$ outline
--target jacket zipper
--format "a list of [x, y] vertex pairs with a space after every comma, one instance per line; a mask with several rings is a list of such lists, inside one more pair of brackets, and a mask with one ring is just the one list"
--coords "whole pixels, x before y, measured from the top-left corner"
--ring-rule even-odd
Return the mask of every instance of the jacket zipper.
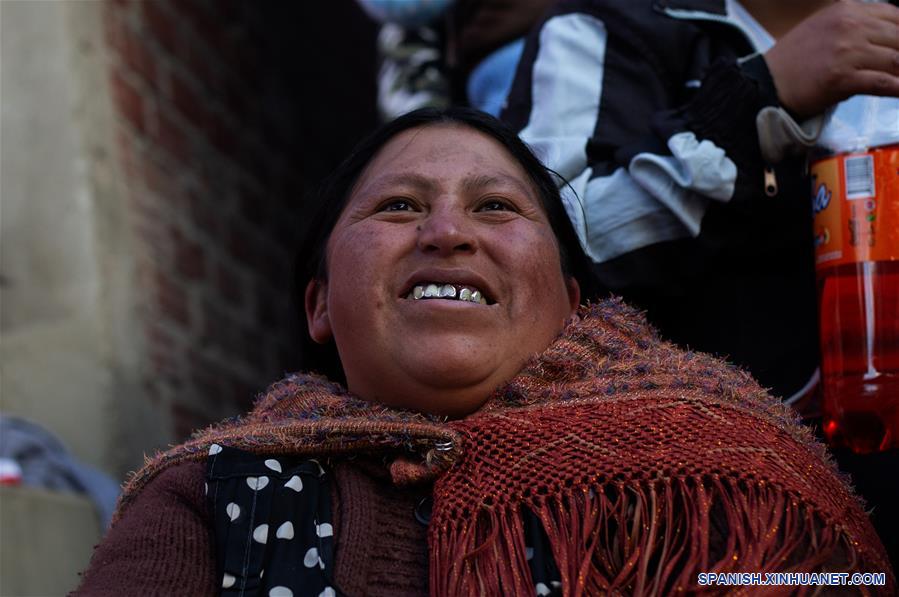
[[768, 197], [775, 197], [778, 193], [778, 184], [775, 169], [770, 165], [766, 165], [764, 169], [764, 186], [765, 192]]

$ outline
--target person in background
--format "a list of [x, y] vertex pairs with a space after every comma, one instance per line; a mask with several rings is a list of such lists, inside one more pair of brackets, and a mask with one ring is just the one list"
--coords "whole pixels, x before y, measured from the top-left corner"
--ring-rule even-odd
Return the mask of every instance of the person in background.
[[685, 352], [661, 340], [636, 311], [616, 299], [578, 306], [595, 291], [588, 265], [559, 200], [556, 182], [512, 131], [481, 111], [422, 109], [397, 119], [364, 140], [325, 186], [297, 274], [309, 336], [304, 358], [332, 378], [296, 373], [272, 385], [246, 417], [223, 422], [148, 462], [127, 484], [112, 525], [75, 595], [95, 595], [440, 596], [655, 594], [704, 591], [701, 572], [880, 572], [882, 576], [864, 590], [889, 596], [896, 582], [867, 516], [807, 431], [748, 375], [707, 355]]
[[666, 338], [691, 348], [717, 354], [745, 367], [776, 395], [797, 406], [812, 394], [819, 378], [813, 245], [806, 155], [820, 132], [823, 111], [853, 94], [899, 95], [899, 9], [884, 3], [754, 0], [671, 1], [571, 0], [559, 3], [529, 40], [503, 117], [550, 167], [569, 181], [562, 194], [566, 209], [603, 284], [644, 310]]
[[378, 50], [381, 61], [378, 77], [378, 109], [385, 121], [417, 108], [430, 106], [469, 105], [497, 117], [505, 102], [524, 44], [524, 37], [554, 0], [443, 0], [425, 1], [359, 0], [359, 4], [374, 19], [383, 24], [378, 39]]

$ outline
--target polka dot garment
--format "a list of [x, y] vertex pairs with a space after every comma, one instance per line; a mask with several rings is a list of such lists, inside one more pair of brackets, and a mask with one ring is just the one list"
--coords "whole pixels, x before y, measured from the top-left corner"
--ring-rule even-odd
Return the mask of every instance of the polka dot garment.
[[[223, 596], [312, 597], [336, 597], [340, 595], [333, 578], [334, 542], [331, 512], [331, 478], [318, 461], [312, 459], [270, 458], [214, 444], [210, 449], [207, 468], [207, 502], [213, 513], [217, 567]], [[535, 584], [534, 594], [539, 597], [561, 595], [560, 573], [552, 557], [548, 538], [538, 518], [528, 510], [523, 510], [523, 517], [528, 565]], [[429, 514], [415, 513], [420, 522], [426, 525]]]
[[221, 596], [295, 597], [306, 596], [336, 597], [333, 580], [334, 542], [331, 512], [329, 475], [316, 460], [285, 457], [271, 458], [213, 444], [207, 462], [207, 502], [213, 518], [217, 572], [221, 581]]

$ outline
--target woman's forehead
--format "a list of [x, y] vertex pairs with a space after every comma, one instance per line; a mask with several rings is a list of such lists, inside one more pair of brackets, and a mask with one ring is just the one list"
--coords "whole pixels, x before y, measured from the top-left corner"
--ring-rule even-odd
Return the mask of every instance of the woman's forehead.
[[409, 129], [395, 136], [378, 151], [360, 175], [351, 195], [363, 188], [367, 190], [389, 185], [410, 184], [417, 186], [436, 184], [443, 178], [452, 179], [469, 187], [488, 183], [515, 185], [534, 195], [533, 183], [524, 169], [506, 148], [490, 136], [470, 127], [454, 124], [438, 124]]

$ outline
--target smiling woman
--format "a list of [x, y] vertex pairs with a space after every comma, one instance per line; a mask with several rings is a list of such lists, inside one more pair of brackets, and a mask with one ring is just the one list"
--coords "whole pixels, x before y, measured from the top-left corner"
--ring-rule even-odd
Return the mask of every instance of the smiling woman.
[[408, 129], [392, 138], [361, 173], [327, 243], [327, 278], [309, 281], [306, 293], [306, 310], [311, 337], [319, 343], [335, 341], [350, 391], [371, 401], [454, 417], [470, 414], [485, 402], [491, 391], [515, 375], [532, 355], [542, 352], [560, 332], [579, 304], [579, 282], [563, 274], [558, 244], [536, 189], [521, 165], [498, 142], [477, 130], [455, 124], [442, 124]]
[[668, 594], [677, 591], [701, 592], [699, 572], [886, 572], [884, 595], [895, 587], [882, 548], [861, 507], [806, 431], [747, 375], [710, 357], [682, 351], [659, 339], [639, 314], [614, 299], [578, 307], [597, 292], [551, 177], [521, 142], [497, 121], [471, 110], [421, 111], [402, 117], [365, 140], [323, 189], [320, 215], [304, 248], [296, 282], [302, 289], [313, 365], [346, 385], [298, 373], [272, 385], [245, 418], [226, 422], [153, 459], [128, 482], [112, 527], [86, 573], [79, 594], [384, 595]]

